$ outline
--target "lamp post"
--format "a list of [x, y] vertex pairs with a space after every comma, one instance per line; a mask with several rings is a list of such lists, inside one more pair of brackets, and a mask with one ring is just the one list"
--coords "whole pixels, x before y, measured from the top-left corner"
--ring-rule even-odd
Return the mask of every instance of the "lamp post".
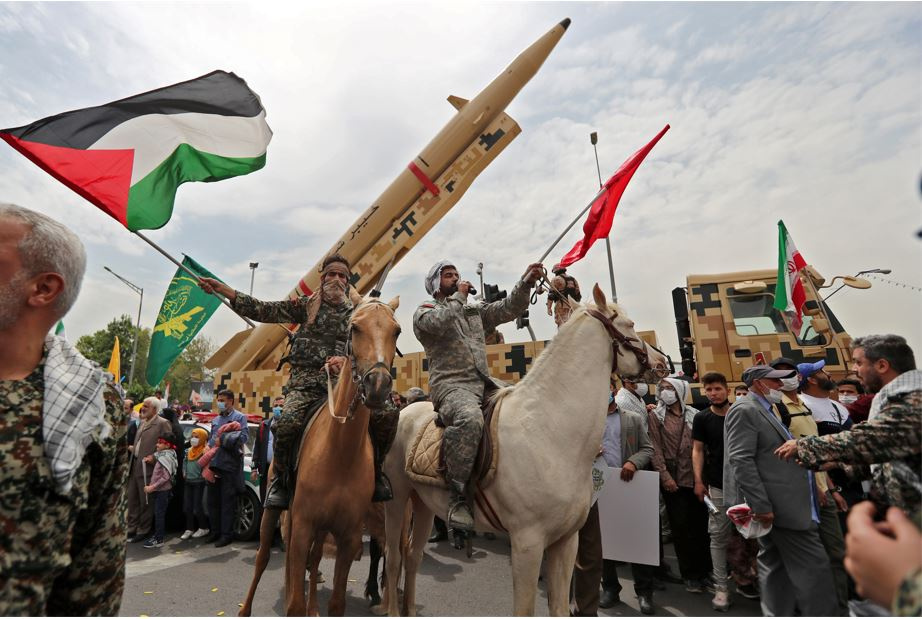
[[[859, 271], [854, 277], [858, 277], [864, 274], [890, 274], [892, 269], [872, 269], [868, 270]], [[843, 284], [823, 299], [824, 302], [828, 300], [832, 296], [847, 285]]]
[[[105, 269], [133, 290], [140, 295], [139, 305], [135, 337], [133, 338], [132, 353], [132, 359], [128, 382], [129, 388], [133, 381], [134, 374], [136, 363], [137, 344], [140, 334], [140, 324], [141, 312], [143, 301], [143, 288], [139, 287], [111, 270], [108, 266], [104, 266]], [[120, 377], [115, 377], [116, 381], [120, 382]]]
[[251, 284], [249, 293], [251, 297], [253, 294], [253, 289], [255, 277], [255, 271], [259, 264], [258, 262], [250, 262], [249, 267], [251, 270]]
[[[612, 253], [609, 236], [606, 236], [605, 240], [609, 269], [611, 289], [612, 289], [612, 300], [617, 303], [617, 295], [613, 267]], [[600, 191], [603, 187], [597, 149], [597, 145], [598, 139], [597, 132], [592, 132], [590, 135], [590, 141], [593, 146], [597, 167], [597, 171], [600, 188]]]

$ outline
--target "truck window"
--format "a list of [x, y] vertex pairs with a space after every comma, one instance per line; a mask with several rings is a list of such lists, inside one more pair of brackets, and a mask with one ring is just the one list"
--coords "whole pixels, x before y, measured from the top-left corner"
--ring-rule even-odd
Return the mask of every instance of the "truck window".
[[727, 289], [727, 294], [735, 329], [738, 335], [743, 337], [750, 336], [767, 335], [787, 332], [787, 328], [781, 314], [774, 307], [773, 286], [769, 286], [766, 292], [757, 294], [740, 294], [731, 288]]

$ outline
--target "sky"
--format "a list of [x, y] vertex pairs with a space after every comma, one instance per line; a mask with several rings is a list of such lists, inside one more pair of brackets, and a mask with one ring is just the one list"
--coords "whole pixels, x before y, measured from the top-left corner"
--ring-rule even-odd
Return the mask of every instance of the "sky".
[[[523, 131], [485, 170], [459, 202], [391, 272], [382, 296], [400, 295], [401, 350], [421, 350], [410, 329], [414, 309], [426, 299], [422, 278], [432, 263], [448, 258], [474, 282], [476, 263], [484, 262], [484, 280], [509, 289], [530, 262], [535, 261], [597, 192], [598, 178], [589, 133], [596, 130], [601, 174], [606, 177], [669, 122], [672, 127], [643, 163], [622, 198], [610, 236], [619, 301], [640, 329], [655, 329], [667, 352], [679, 359], [670, 291], [689, 275], [772, 268], [777, 264], [777, 221], [782, 218], [801, 252], [827, 279], [877, 267], [893, 269], [889, 279], [911, 288], [874, 280], [870, 290], [844, 289], [829, 303], [851, 336], [887, 332], [905, 335], [918, 356], [922, 351], [922, 262], [920, 180], [922, 146], [922, 7], [919, 3], [369, 3], [0, 3], [0, 127], [20, 126], [63, 111], [94, 106], [221, 69], [239, 74], [261, 98], [274, 134], [264, 170], [225, 182], [181, 185], [171, 222], [147, 236], [178, 257], [184, 251], [239, 290], [250, 290], [250, 261], [258, 262], [253, 295], [266, 300], [281, 300], [455, 113], [446, 96], [473, 97], [523, 50], [566, 16], [573, 22], [547, 61], [506, 110]], [[0, 144], [0, 200], [39, 210], [70, 226], [86, 244], [89, 264], [79, 300], [64, 320], [69, 340], [96, 331], [121, 314], [137, 315], [139, 296], [104, 270], [105, 265], [145, 290], [140, 324], [151, 329], [175, 267], [128, 231], [5, 145]], [[599, 242], [570, 272], [587, 292], [596, 281], [609, 290], [605, 245]], [[221, 345], [246, 324], [222, 306], [201, 332]], [[550, 339], [556, 331], [542, 301], [530, 311], [537, 338]], [[555, 263], [580, 236], [578, 224], [545, 262]], [[501, 327], [507, 342], [529, 339], [512, 324]]]

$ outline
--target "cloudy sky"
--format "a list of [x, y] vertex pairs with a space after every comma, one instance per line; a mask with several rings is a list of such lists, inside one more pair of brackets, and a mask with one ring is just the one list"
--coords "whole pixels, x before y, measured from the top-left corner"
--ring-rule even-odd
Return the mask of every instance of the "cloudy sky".
[[[446, 96], [473, 97], [520, 52], [565, 16], [573, 23], [544, 66], [507, 109], [524, 131], [477, 180], [461, 201], [392, 272], [383, 296], [401, 294], [402, 350], [420, 350], [409, 327], [413, 309], [424, 300], [423, 275], [432, 262], [447, 256], [473, 281], [476, 262], [484, 262], [486, 280], [508, 287], [588, 202], [599, 187], [589, 133], [597, 130], [603, 177], [669, 123], [673, 126], [643, 164], [623, 197], [611, 234], [619, 299], [642, 329], [655, 329], [671, 353], [677, 353], [670, 289], [685, 285], [685, 275], [774, 267], [777, 253], [776, 221], [783, 218], [800, 250], [826, 277], [888, 267], [894, 281], [922, 287], [919, 190], [922, 143], [922, 9], [919, 4], [473, 3], [203, 4], [153, 3], [0, 3], [0, 127], [15, 127], [63, 111], [96, 105], [221, 69], [236, 72], [262, 97], [274, 135], [265, 169], [243, 178], [180, 187], [173, 220], [148, 236], [174, 253], [186, 252], [240, 290], [250, 288], [249, 261], [258, 261], [254, 295], [271, 301], [282, 297], [454, 114]], [[174, 267], [112, 220], [4, 144], [0, 151], [0, 199], [43, 211], [75, 229], [88, 247], [89, 264], [80, 300], [65, 320], [70, 339], [103, 327], [113, 316], [137, 312], [138, 296], [102, 269], [107, 266], [145, 289], [142, 324], [151, 328]], [[906, 335], [919, 356], [922, 351], [922, 292], [877, 281], [870, 290], [842, 290], [830, 304], [851, 335], [891, 331]], [[570, 270], [585, 287], [609, 281], [603, 244]], [[221, 344], [245, 324], [222, 307], [202, 332]], [[554, 324], [539, 305], [531, 314], [538, 337], [551, 338]], [[578, 239], [578, 225], [551, 256], [556, 260]], [[527, 333], [505, 326], [506, 341], [527, 339]]]

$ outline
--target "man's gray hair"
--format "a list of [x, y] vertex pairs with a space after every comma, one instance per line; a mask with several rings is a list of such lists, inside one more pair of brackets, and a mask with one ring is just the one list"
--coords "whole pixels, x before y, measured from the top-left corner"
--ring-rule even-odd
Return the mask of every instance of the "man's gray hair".
[[161, 411], [161, 400], [155, 396], [150, 396], [144, 399], [143, 404], [150, 406], [154, 406], [153, 407], [158, 415]]
[[16, 205], [0, 203], [0, 218], [11, 218], [17, 220], [30, 227], [18, 247], [19, 255], [26, 277], [31, 277], [44, 272], [53, 272], [61, 275], [64, 281], [64, 289], [55, 301], [56, 318], [61, 318], [69, 311], [78, 297], [86, 266], [86, 252], [80, 239], [64, 225], [43, 214]]
[[903, 337], [892, 334], [871, 335], [855, 338], [852, 342], [852, 349], [863, 348], [865, 358], [874, 361], [882, 359], [887, 360], [893, 369], [900, 374], [916, 369], [916, 364], [913, 352]]

